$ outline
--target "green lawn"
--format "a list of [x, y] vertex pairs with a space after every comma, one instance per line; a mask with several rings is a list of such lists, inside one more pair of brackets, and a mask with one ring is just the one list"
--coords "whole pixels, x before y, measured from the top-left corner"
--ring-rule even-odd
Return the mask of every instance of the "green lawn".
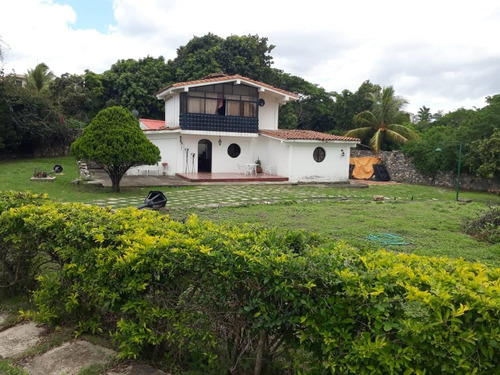
[[[111, 188], [107, 188], [88, 186], [79, 186], [71, 184], [72, 181], [79, 177], [79, 171], [74, 157], [63, 157], [61, 158], [27, 159], [15, 160], [0, 160], [0, 191], [11, 190], [29, 190], [35, 193], [47, 193], [53, 200], [65, 202], [72, 202], [91, 203], [95, 200], [112, 197], [118, 197], [135, 196], [139, 195], [144, 196], [144, 192], [150, 190], [147, 188], [122, 188], [122, 192], [119, 194], [112, 192]], [[58, 175], [54, 181], [50, 182], [36, 182], [30, 181], [35, 169], [50, 172], [57, 163], [63, 167], [63, 173]]]
[[376, 249], [383, 246], [368, 240], [367, 236], [388, 233], [402, 237], [408, 245], [384, 246], [392, 250], [430, 256], [462, 257], [468, 260], [489, 263], [500, 267], [500, 244], [491, 244], [477, 241], [472, 237], [462, 232], [461, 226], [464, 219], [477, 217], [486, 207], [481, 203], [461, 203], [437, 201], [413, 202], [390, 202], [378, 203], [367, 201], [326, 201], [291, 204], [265, 205], [249, 205], [235, 208], [231, 207], [224, 207], [217, 209], [189, 209], [185, 212], [173, 211], [170, 216], [181, 220], [189, 213], [195, 213], [201, 218], [216, 221], [229, 221], [239, 223], [254, 222], [294, 229], [304, 229], [324, 235], [329, 239], [338, 240], [345, 240], [352, 244]]
[[[390, 233], [402, 237], [408, 245], [386, 247], [392, 250], [434, 256], [464, 257], [469, 260], [485, 262], [500, 267], [500, 244], [490, 244], [478, 241], [462, 232], [461, 227], [464, 219], [477, 217], [490, 206], [500, 204], [500, 197], [488, 193], [470, 192], [460, 192], [460, 197], [471, 199], [471, 203], [456, 202], [454, 189], [434, 188], [433, 186], [399, 185], [371, 186], [365, 189], [339, 188], [330, 185], [314, 186], [307, 185], [282, 187], [274, 185], [232, 187], [222, 186], [209, 186], [162, 188], [171, 203], [176, 200], [175, 208], [167, 212], [175, 219], [181, 220], [194, 213], [205, 219], [216, 221], [229, 221], [237, 223], [252, 222], [292, 229], [304, 229], [324, 235], [326, 240], [345, 240], [354, 245], [378, 248], [382, 246], [365, 238], [372, 234]], [[69, 183], [79, 175], [74, 158], [64, 158], [19, 160], [0, 163], [0, 190], [29, 190], [40, 193], [46, 192], [56, 201], [90, 203], [111, 198], [143, 197], [151, 188], [123, 188], [120, 194], [113, 193], [109, 188], [97, 188], [77, 186]], [[224, 205], [230, 191], [242, 191], [241, 196], [237, 196], [232, 202], [239, 203], [251, 202], [258, 203], [268, 202], [268, 196], [276, 196], [272, 204], [247, 204], [213, 208], [200, 206], [196, 197], [210, 196], [215, 204]], [[63, 166], [64, 174], [57, 177], [54, 182], [33, 182], [29, 180], [35, 168], [50, 171], [56, 163]], [[373, 202], [373, 195], [383, 195], [387, 198], [385, 202]]]

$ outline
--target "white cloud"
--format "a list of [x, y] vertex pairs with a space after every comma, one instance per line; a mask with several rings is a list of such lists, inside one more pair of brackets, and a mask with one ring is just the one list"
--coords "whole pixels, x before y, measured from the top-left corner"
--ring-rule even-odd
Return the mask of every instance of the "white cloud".
[[113, 0], [114, 18], [107, 23], [115, 25], [105, 34], [92, 30], [75, 30], [73, 26], [77, 16], [70, 6], [57, 4], [50, 0], [16, 0], [5, 4], [0, 15], [0, 36], [10, 47], [5, 60], [5, 70], [23, 72], [43, 61], [58, 75], [67, 72], [81, 74], [86, 68], [101, 73], [119, 59], [163, 56], [174, 59], [178, 47], [185, 44], [194, 36], [202, 36], [209, 32], [220, 36], [257, 34], [276, 46], [272, 53], [275, 67], [302, 77], [331, 91], [356, 90], [365, 79], [384, 86], [393, 85], [397, 93], [411, 101], [408, 109], [415, 112], [424, 104], [434, 111], [484, 105], [484, 97], [500, 92], [500, 46], [497, 40], [500, 33], [500, 3], [496, 0], [483, 0], [472, 3], [460, 0], [405, 2], [390, 0], [329, 1], [321, 0], [298, 1], [256, 0], [250, 3], [231, 0], [212, 2], [201, 0]]

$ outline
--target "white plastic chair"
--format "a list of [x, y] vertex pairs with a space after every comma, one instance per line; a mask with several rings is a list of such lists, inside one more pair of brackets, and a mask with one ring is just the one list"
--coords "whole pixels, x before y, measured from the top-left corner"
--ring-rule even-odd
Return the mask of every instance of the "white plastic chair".
[[267, 167], [264, 171], [265, 174], [268, 175], [274, 175], [275, 173], [275, 168], [276, 170], [275, 166], [271, 165], [269, 166], [267, 166]]
[[238, 174], [246, 174], [246, 172], [247, 166], [244, 164], [237, 164], [238, 170]]
[[256, 170], [257, 164], [253, 163], [248, 163], [247, 165], [246, 163], [245, 175], [256, 175]]

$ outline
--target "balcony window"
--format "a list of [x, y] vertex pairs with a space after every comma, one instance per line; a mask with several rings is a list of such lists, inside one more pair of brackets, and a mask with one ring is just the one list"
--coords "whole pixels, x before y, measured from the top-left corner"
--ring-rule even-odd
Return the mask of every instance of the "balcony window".
[[191, 113], [205, 113], [204, 103], [204, 99], [192, 97], [188, 99], [188, 112]]
[[244, 85], [222, 84], [217, 85], [210, 85], [191, 88], [189, 92], [181, 93], [181, 113], [204, 114], [227, 116], [250, 117], [254, 118], [258, 117], [257, 102], [258, 104], [258, 92], [256, 88]]

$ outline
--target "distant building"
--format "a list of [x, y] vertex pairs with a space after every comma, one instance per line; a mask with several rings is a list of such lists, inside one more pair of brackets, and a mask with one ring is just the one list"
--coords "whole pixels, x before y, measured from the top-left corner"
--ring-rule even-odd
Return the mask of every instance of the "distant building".
[[8, 77], [11, 77], [16, 85], [17, 85], [21, 87], [25, 87], [27, 83], [27, 75], [25, 74], [17, 74], [13, 73], [13, 74], [8, 75]]

